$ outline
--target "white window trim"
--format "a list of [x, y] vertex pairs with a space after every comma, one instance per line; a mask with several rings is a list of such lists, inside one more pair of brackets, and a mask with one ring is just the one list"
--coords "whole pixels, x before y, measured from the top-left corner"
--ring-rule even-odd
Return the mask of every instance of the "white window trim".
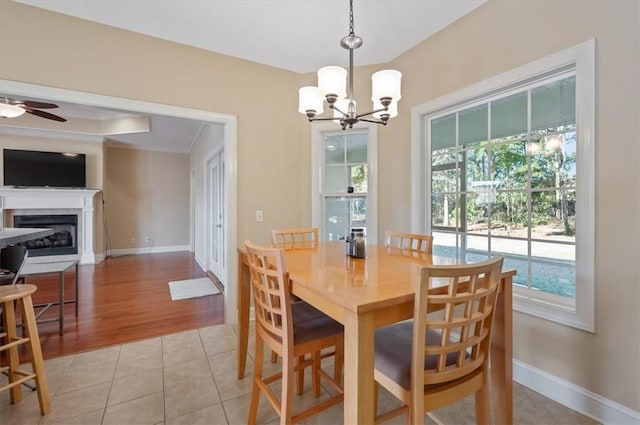
[[488, 96], [493, 92], [506, 90], [511, 86], [567, 66], [576, 66], [576, 128], [579, 140], [578, 151], [578, 170], [576, 184], [578, 189], [576, 227], [576, 304], [575, 309], [566, 309], [522, 296], [514, 287], [514, 310], [591, 332], [595, 332], [595, 273], [594, 269], [595, 253], [595, 40], [590, 40], [549, 56], [511, 70], [470, 86], [412, 108], [411, 117], [411, 231], [431, 233], [430, 198], [423, 195], [430, 191], [430, 164], [426, 160], [430, 148], [427, 136], [430, 132], [427, 116], [455, 105], [472, 102], [475, 98]]
[[[323, 133], [334, 132], [341, 129], [336, 123], [330, 122], [321, 123], [317, 122], [311, 124], [311, 165], [312, 169], [311, 184], [311, 200], [312, 226], [321, 229], [322, 236], [323, 219], [322, 214], [322, 182], [323, 172], [322, 167], [323, 143]], [[377, 125], [372, 123], [360, 122], [353, 126], [353, 130], [367, 130], [368, 134], [367, 193], [367, 238], [372, 244], [377, 242], [377, 172], [378, 146]]]

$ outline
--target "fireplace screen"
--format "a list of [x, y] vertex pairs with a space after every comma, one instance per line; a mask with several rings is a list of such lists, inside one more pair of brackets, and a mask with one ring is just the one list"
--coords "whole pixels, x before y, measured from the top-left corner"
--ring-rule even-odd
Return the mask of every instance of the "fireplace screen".
[[21, 244], [27, 247], [30, 257], [42, 256], [78, 254], [77, 239], [77, 223], [78, 219], [77, 215], [16, 215], [14, 218], [14, 226], [25, 228], [50, 228], [55, 231], [52, 235], [39, 239], [26, 242]]

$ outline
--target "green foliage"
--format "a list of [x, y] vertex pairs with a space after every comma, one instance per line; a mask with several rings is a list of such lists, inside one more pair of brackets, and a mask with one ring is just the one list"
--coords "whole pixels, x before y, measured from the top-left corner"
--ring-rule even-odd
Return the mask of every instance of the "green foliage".
[[[539, 137], [528, 142], [522, 139], [512, 138], [472, 143], [459, 147], [457, 153], [454, 147], [434, 152], [432, 156], [434, 170], [432, 174], [432, 215], [434, 225], [454, 226], [460, 208], [464, 209], [467, 226], [485, 224], [489, 226], [504, 225], [513, 228], [527, 227], [529, 222], [534, 226], [548, 226], [562, 230], [562, 234], [569, 236], [575, 234], [575, 171], [576, 159], [575, 148], [576, 136], [574, 127], [548, 129], [540, 132]], [[454, 195], [459, 189], [462, 193], [461, 205], [454, 205]], [[556, 146], [549, 142], [555, 137], [561, 137], [562, 143]], [[456, 164], [457, 157], [461, 161]], [[529, 204], [531, 213], [529, 218]]]
[[367, 178], [365, 165], [360, 165], [351, 168], [351, 180], [354, 186], [364, 190], [359, 191], [366, 191], [366, 178]]

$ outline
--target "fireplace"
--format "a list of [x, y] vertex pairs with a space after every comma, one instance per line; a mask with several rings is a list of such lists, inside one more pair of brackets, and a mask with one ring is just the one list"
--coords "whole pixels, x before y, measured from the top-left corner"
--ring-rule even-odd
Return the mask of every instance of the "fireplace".
[[29, 257], [77, 254], [78, 252], [77, 230], [78, 226], [78, 216], [73, 214], [62, 214], [58, 215], [14, 215], [14, 226], [26, 228], [50, 228], [55, 231], [52, 235], [39, 239], [26, 242], [21, 244], [27, 247]]
[[[65, 255], [44, 255], [36, 257], [30, 255], [29, 262], [34, 263], [57, 261], [79, 261], [79, 264], [96, 264], [96, 246], [95, 242], [96, 230], [95, 197], [101, 191], [93, 189], [64, 189], [42, 188], [12, 188], [0, 186], [0, 227], [10, 227], [15, 226], [14, 217], [22, 215], [30, 216], [37, 215], [74, 215], [77, 219], [76, 230], [72, 237], [76, 246], [77, 253]], [[35, 253], [39, 250], [31, 250]]]

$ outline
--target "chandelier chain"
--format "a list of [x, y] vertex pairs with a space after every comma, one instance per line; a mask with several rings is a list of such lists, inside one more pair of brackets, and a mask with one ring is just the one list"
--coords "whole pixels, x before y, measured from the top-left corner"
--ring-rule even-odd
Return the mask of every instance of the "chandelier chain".
[[350, 0], [350, 31], [349, 35], [353, 35], [355, 34], [354, 30], [354, 26], [353, 7], [353, 0]]

